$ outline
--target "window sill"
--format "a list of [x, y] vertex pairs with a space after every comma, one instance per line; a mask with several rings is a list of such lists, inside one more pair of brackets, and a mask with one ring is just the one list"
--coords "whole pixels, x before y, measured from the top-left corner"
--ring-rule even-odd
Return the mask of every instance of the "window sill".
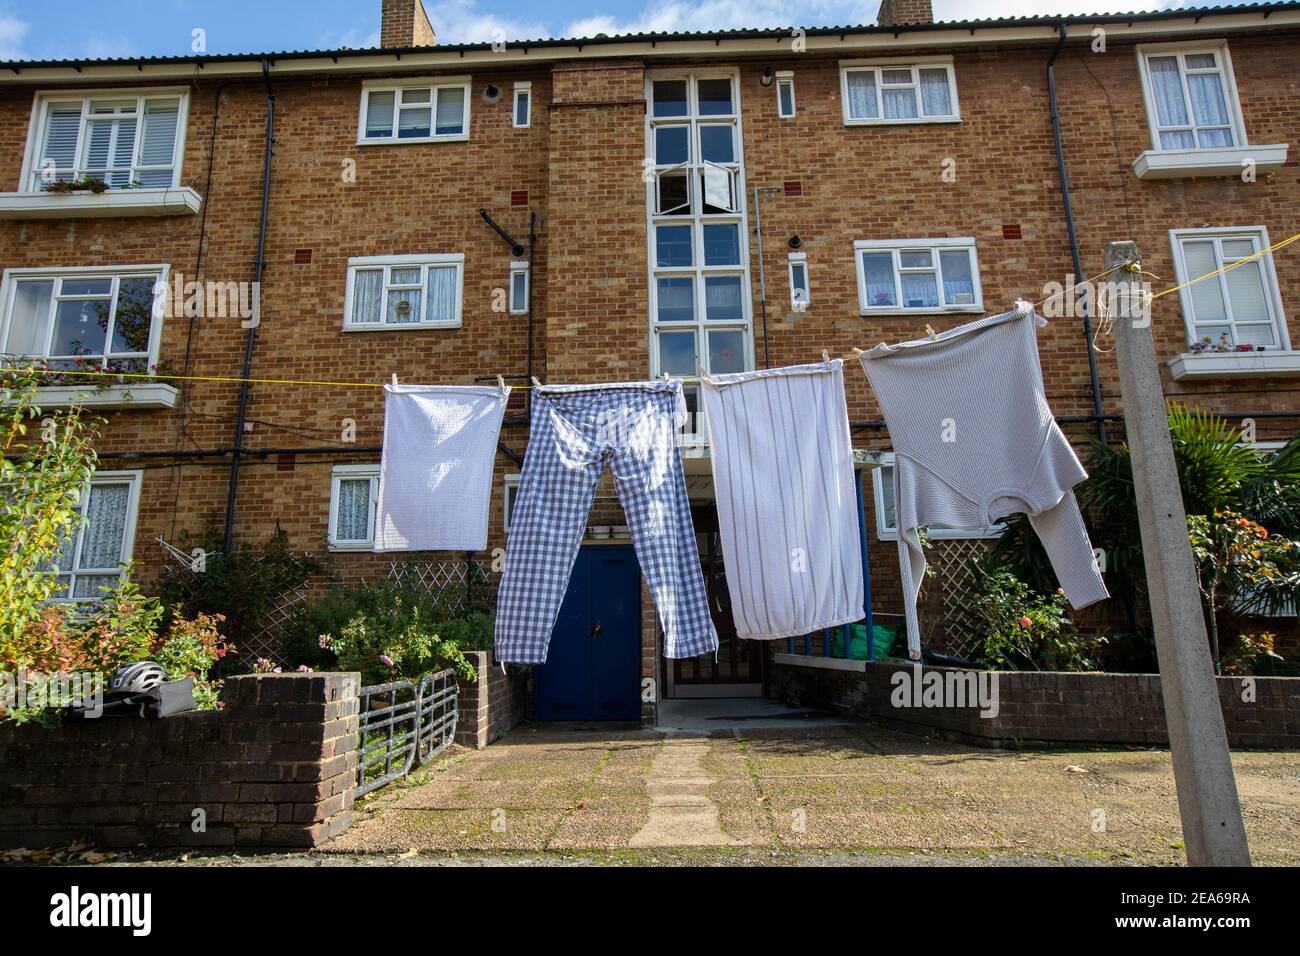
[[431, 137], [392, 139], [358, 138], [356, 146], [396, 146], [430, 144], [450, 142], [465, 142], [469, 140], [469, 133]]
[[190, 187], [168, 188], [114, 189], [101, 193], [81, 192], [62, 194], [39, 192], [20, 192], [0, 193], [0, 219], [17, 220], [117, 217], [174, 216], [193, 215], [201, 210], [203, 198]]
[[1264, 352], [1196, 354], [1185, 353], [1167, 361], [1174, 380], [1232, 377], [1300, 377], [1300, 352]]
[[330, 543], [327, 550], [332, 553], [374, 553], [374, 546], [372, 542], [364, 543]]
[[458, 321], [454, 323], [423, 323], [385, 324], [381, 323], [361, 325], [344, 324], [342, 330], [348, 333], [403, 332], [420, 330], [455, 329], [462, 328], [462, 323]]
[[1243, 162], [1248, 159], [1255, 161], [1255, 175], [1268, 175], [1280, 168], [1287, 158], [1289, 144], [1278, 144], [1227, 148], [1168, 150], [1144, 150], [1131, 164], [1137, 178], [1145, 180], [1202, 177], [1219, 177], [1240, 176], [1243, 170]]
[[939, 316], [951, 314], [982, 314], [985, 310], [982, 304], [974, 304], [946, 307], [924, 308], [902, 308], [888, 307], [864, 309], [860, 308], [858, 314], [863, 317], [872, 316], [895, 317], [922, 316]]
[[175, 387], [162, 383], [146, 383], [135, 385], [116, 385], [101, 389], [82, 386], [46, 386], [37, 388], [34, 403], [43, 409], [77, 406], [88, 407], [118, 407], [138, 409], [170, 409], [176, 405], [179, 393]]
[[960, 116], [949, 117], [886, 119], [844, 119], [844, 125], [848, 127], [871, 126], [901, 126], [946, 124], [951, 125], [960, 124], [962, 121]]

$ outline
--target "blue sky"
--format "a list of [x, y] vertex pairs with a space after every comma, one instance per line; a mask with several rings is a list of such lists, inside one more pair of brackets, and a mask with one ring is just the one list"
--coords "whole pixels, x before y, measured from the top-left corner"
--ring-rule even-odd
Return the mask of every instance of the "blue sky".
[[[0, 59], [28, 59], [190, 54], [193, 30], [204, 29], [208, 53], [235, 53], [377, 45], [380, 0], [113, 0], [60, 0], [50, 3], [0, 1]], [[785, 0], [549, 0], [544, 4], [514, 0], [426, 0], [426, 8], [443, 42], [491, 41], [499, 29], [508, 40], [655, 30], [702, 30], [746, 26], [832, 25], [874, 22], [879, 0], [804, 0], [796, 5]], [[1188, 0], [1001, 0], [997, 3], [974, 0], [934, 0], [936, 19], [962, 19], [1050, 13], [1080, 13], [1111, 9], [1152, 9], [1196, 5]]]

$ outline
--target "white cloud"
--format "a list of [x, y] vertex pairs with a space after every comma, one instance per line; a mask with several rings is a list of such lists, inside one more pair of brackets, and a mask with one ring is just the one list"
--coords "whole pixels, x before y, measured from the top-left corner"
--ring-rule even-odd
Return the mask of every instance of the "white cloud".
[[439, 41], [445, 43], [491, 42], [502, 38], [510, 40], [547, 38], [551, 35], [541, 20], [520, 19], [479, 11], [476, 0], [426, 0], [425, 7]]
[[29, 29], [28, 23], [6, 14], [0, 14], [0, 59], [7, 60], [15, 60], [26, 59], [28, 55], [23, 44]]

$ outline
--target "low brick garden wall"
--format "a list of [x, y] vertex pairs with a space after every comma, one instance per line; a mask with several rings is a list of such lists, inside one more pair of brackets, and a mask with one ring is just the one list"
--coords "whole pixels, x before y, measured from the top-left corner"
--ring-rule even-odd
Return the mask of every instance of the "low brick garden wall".
[[478, 678], [475, 682], [463, 681], [458, 682], [459, 708], [455, 743], [481, 750], [525, 720], [527, 716], [529, 678], [526, 673], [508, 671], [504, 675], [499, 667], [492, 664], [490, 651], [466, 652], [466, 656], [475, 664]]
[[224, 710], [182, 714], [159, 720], [105, 718], [51, 727], [0, 723], [0, 847], [62, 846], [81, 839], [101, 846], [196, 847], [310, 847], [336, 836], [349, 826], [356, 782], [359, 675], [354, 673], [244, 675], [227, 679], [223, 691]]
[[[895, 727], [989, 747], [1045, 746], [1087, 744], [1169, 744], [1159, 675], [1043, 672], [997, 672], [997, 715], [984, 717], [977, 706], [893, 706], [896, 673], [903, 671], [914, 677], [913, 666], [901, 663], [832, 660], [775, 654], [769, 696], [794, 705], [816, 707], [881, 721]], [[1278, 677], [1249, 678], [1219, 677], [1217, 683], [1230, 745], [1237, 748], [1300, 749], [1300, 678]], [[938, 674], [946, 681], [960, 679], [970, 686], [968, 676], [988, 673], [926, 666], [922, 674]]]

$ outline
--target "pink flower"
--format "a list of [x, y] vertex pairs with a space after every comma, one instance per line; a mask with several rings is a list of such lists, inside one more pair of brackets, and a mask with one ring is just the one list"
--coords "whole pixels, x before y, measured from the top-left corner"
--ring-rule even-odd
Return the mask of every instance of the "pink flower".
[[1025, 616], [1020, 619], [1020, 626], [1025, 629], [1031, 627], [1032, 623], [1031, 619], [1027, 616]]
[[331, 650], [332, 638], [330, 634], [326, 633], [319, 634], [318, 642], [320, 649]]
[[300, 673], [313, 673], [313, 669], [304, 664], [305, 665], [301, 665], [296, 669]]
[[1059, 596], [1065, 596], [1065, 592], [1063, 588], [1059, 587], [1056, 590], [1056, 594]]
[[394, 662], [389, 656], [385, 655], [380, 655], [379, 659], [381, 663], [389, 667], [394, 667]]

